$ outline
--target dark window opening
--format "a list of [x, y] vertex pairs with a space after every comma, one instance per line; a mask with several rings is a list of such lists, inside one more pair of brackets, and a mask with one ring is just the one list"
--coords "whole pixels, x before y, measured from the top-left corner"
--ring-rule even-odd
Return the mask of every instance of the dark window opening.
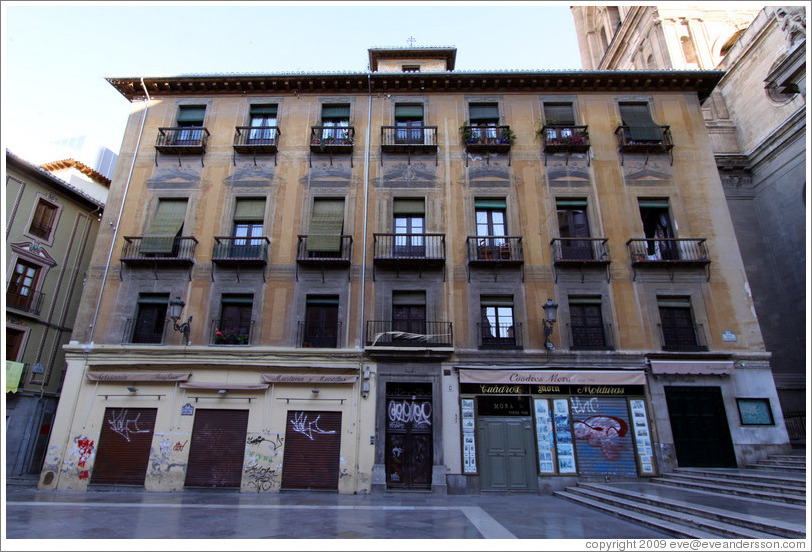
[[137, 306], [137, 315], [131, 341], [133, 343], [162, 343], [166, 321], [166, 314], [169, 298], [169, 294], [140, 294]]

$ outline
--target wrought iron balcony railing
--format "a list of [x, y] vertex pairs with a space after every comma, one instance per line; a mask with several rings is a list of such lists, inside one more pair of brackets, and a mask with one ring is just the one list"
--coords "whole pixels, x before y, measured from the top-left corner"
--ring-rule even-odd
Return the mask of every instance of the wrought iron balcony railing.
[[522, 237], [520, 236], [470, 236], [467, 238], [468, 260], [470, 264], [491, 264], [495, 263], [512, 264], [520, 264], [524, 263]]
[[543, 126], [540, 132], [543, 144], [543, 152], [548, 153], [571, 152], [585, 152], [589, 150], [590, 142], [587, 125], [548, 124]]
[[122, 337], [122, 344], [158, 344], [160, 345], [165, 343], [165, 333], [169, 323], [168, 319], [164, 319], [160, 325], [160, 329], [156, 329], [156, 323], [152, 320], [144, 320], [140, 321], [136, 318], [127, 318]]
[[630, 257], [633, 264], [659, 263], [678, 264], [693, 264], [703, 265], [711, 262], [706, 244], [706, 238], [641, 238], [627, 240]]
[[477, 332], [479, 336], [479, 349], [519, 349], [523, 348], [522, 339], [521, 323], [507, 324], [498, 324], [494, 325], [486, 321], [477, 323]]
[[407, 264], [411, 262], [423, 264], [435, 264], [440, 267], [445, 263], [446, 253], [445, 234], [411, 233], [374, 233], [373, 238], [373, 261], [380, 264], [397, 263]]
[[348, 235], [329, 235], [325, 236], [319, 235], [298, 235], [297, 258], [297, 262], [304, 265], [309, 264], [349, 264], [351, 260], [352, 236]]
[[409, 151], [422, 152], [429, 152], [433, 153], [437, 151], [438, 143], [438, 135], [436, 126], [413, 126], [409, 127], [391, 126], [381, 126], [381, 142], [383, 151], [396, 152], [404, 152]]
[[333, 324], [319, 320], [314, 322], [304, 321], [299, 321], [298, 326], [298, 332], [297, 347], [337, 348], [341, 333], [342, 321], [337, 321]]
[[553, 255], [554, 263], [606, 263], [610, 262], [607, 238], [555, 238], [550, 241], [552, 247]]
[[311, 126], [310, 147], [313, 153], [323, 152], [334, 152], [338, 153], [343, 152], [347, 153], [352, 152], [354, 143], [355, 135], [354, 127], [350, 126]]
[[195, 248], [199, 241], [193, 237], [141, 236], [124, 236], [125, 241], [120, 261], [132, 265], [164, 265], [169, 266], [194, 264]]
[[367, 321], [366, 334], [366, 346], [411, 347], [453, 347], [453, 331], [451, 322], [416, 320], [390, 320], [388, 321]]
[[253, 320], [247, 321], [238, 319], [226, 318], [219, 318], [211, 320], [210, 331], [210, 344], [215, 345], [251, 345], [251, 339], [252, 331], [255, 321]]
[[212, 256], [212, 262], [225, 266], [262, 266], [267, 265], [270, 240], [266, 237], [231, 237], [215, 236], [215, 243]]
[[590, 326], [577, 325], [567, 324], [570, 338], [570, 349], [575, 350], [614, 350], [612, 324], [605, 324]]
[[6, 304], [7, 308], [12, 308], [16, 310], [36, 315], [40, 314], [44, 296], [43, 292], [33, 291], [28, 288], [24, 288], [14, 284], [9, 284], [6, 296]]
[[281, 136], [281, 130], [276, 126], [238, 126], [236, 128], [233, 147], [235, 151], [243, 153], [273, 153], [277, 152], [279, 136]]
[[509, 151], [515, 138], [509, 126], [505, 125], [503, 126], [462, 126], [462, 139], [467, 151]]
[[210, 134], [206, 127], [160, 127], [155, 146], [158, 151], [165, 153], [205, 153], [207, 145], [207, 141]]
[[695, 324], [688, 326], [668, 326], [661, 324], [657, 324], [662, 340], [662, 350], [666, 351], [681, 352], [699, 352], [708, 350], [703, 328], [702, 324]]
[[[623, 154], [630, 153], [642, 153], [649, 154], [668, 153], [670, 157], [674, 146], [669, 125], [658, 126], [653, 128], [660, 130], [656, 134], [656, 138], [650, 139], [641, 139], [633, 137], [630, 127], [621, 125], [617, 127], [615, 133], [618, 145], [618, 152], [621, 153], [621, 164], [623, 164]], [[674, 162], [671, 156], [669, 161]], [[654, 131], [651, 136], [655, 136]]]

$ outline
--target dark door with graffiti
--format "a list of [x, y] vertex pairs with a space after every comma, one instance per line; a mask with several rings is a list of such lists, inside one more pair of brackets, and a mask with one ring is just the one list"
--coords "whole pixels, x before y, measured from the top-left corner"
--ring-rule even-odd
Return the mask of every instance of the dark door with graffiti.
[[529, 397], [517, 396], [494, 396], [477, 396], [477, 434], [481, 489], [495, 491], [538, 491], [538, 486], [534, 432], [530, 409]]
[[339, 470], [340, 466], [341, 412], [321, 411], [289, 411], [287, 418], [281, 482], [282, 489], [338, 490]]
[[248, 419], [248, 410], [196, 409], [193, 427], [185, 483], [189, 487], [240, 487], [242, 476]]
[[143, 485], [148, 465], [157, 409], [110, 408], [106, 408], [104, 415], [92, 477], [90, 481], [93, 484], [122, 484]]
[[431, 383], [419, 383], [387, 382], [386, 387], [386, 418], [385, 459], [387, 483], [387, 488], [423, 490], [431, 488], [431, 479], [433, 459], [432, 402], [432, 390]]
[[626, 397], [596, 397], [580, 396], [570, 398], [572, 422], [579, 475], [610, 475], [637, 476], [637, 469], [634, 445], [630, 429], [628, 404]]
[[736, 467], [736, 461], [721, 390], [720, 387], [664, 386], [671, 426], [678, 463], [680, 467]]

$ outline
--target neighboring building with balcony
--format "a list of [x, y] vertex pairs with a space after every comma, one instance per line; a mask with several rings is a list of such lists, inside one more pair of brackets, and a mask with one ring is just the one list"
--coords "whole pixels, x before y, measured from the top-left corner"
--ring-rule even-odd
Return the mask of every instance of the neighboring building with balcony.
[[[65, 395], [39, 486], [80, 490], [96, 484], [131, 484], [168, 492], [202, 486], [269, 492], [285, 489], [321, 489], [344, 493], [398, 490], [459, 493], [498, 490], [543, 492], [581, 476], [652, 476], [678, 465], [739, 465], [789, 446], [770, 370], [699, 105], [723, 76], [719, 71], [590, 72], [468, 72], [455, 70], [455, 47], [369, 49], [370, 73], [145, 78], [108, 79], [129, 101], [136, 102], [121, 153], [131, 171], [118, 170], [106, 216], [121, 223], [103, 228], [85, 289], [85, 305], [67, 351], [69, 366]], [[686, 388], [702, 397], [708, 411], [687, 409]], [[708, 431], [694, 430], [700, 418]]]
[[7, 278], [5, 331], [6, 337], [6, 474], [10, 476], [37, 474], [41, 469], [66, 368], [65, 355], [62, 346], [68, 343], [80, 301], [83, 285], [104, 207], [104, 199], [110, 180], [78, 162], [70, 161], [72, 167], [81, 166], [93, 182], [85, 183], [84, 179], [71, 179], [71, 184], [53, 174], [51, 165], [37, 166], [6, 150], [6, 270]]
[[[807, 344], [806, 307], [807, 280], [805, 230], [807, 226], [805, 103], [806, 79], [806, 14], [803, 6], [767, 6], [760, 10], [667, 4], [650, 6], [580, 6], [572, 7], [584, 68], [602, 70], [725, 70], [725, 74], [701, 108], [732, 220], [767, 349], [772, 354], [771, 364], [783, 411], [793, 442], [800, 445], [805, 441]], [[619, 141], [619, 151], [648, 151], [674, 146], [669, 137], [653, 134], [651, 141]], [[696, 243], [688, 257], [697, 263], [705, 259], [704, 243]]]

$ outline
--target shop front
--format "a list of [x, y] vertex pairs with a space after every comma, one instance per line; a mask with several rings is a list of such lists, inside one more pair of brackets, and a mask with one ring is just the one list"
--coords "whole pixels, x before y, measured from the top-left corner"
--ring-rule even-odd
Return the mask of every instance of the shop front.
[[645, 387], [645, 374], [641, 371], [595, 370], [549, 371], [460, 369], [460, 418], [462, 422], [462, 463], [464, 475], [478, 476], [480, 490], [521, 491], [536, 492], [539, 488], [539, 478], [549, 476], [651, 476], [656, 474]]

